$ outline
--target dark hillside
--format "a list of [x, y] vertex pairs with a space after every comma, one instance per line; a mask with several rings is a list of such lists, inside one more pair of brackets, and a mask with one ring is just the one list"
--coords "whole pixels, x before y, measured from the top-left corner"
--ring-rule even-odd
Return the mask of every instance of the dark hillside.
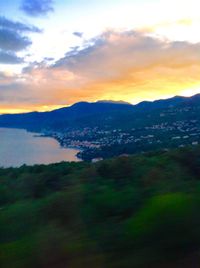
[[195, 96], [186, 98], [177, 96], [169, 99], [153, 101], [154, 102], [142, 102], [136, 105], [132, 105], [127, 103], [113, 102], [94, 102], [96, 103], [80, 102], [68, 107], [59, 109], [49, 112], [34, 112], [22, 114], [0, 115], [0, 127], [7, 127], [24, 128], [29, 130], [40, 131], [43, 129], [59, 130], [63, 130], [67, 128], [95, 127], [102, 127], [106, 125], [110, 128], [114, 128], [118, 127], [125, 128], [129, 128], [138, 124], [138, 120], [146, 124], [146, 116], [161, 113], [167, 110], [176, 108], [178, 109], [190, 106], [200, 106], [200, 95], [195, 95]]
[[200, 257], [200, 164], [200, 147], [169, 151], [168, 153], [156, 152], [130, 157], [125, 156], [92, 164], [86, 163], [64, 163], [48, 165], [24, 166], [18, 168], [0, 169], [0, 267], [5, 268], [48, 268], [110, 267], [129, 268], [194, 268], [199, 267]]

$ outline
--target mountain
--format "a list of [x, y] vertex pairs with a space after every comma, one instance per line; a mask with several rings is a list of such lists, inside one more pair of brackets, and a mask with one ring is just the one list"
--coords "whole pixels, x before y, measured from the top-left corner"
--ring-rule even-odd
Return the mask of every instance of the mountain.
[[[168, 99], [162, 99], [154, 101], [145, 101], [138, 103], [140, 104], [135, 105], [135, 109], [136, 108], [140, 110], [147, 111], [154, 109], [162, 109], [167, 108], [174, 107], [190, 100], [190, 98], [180, 96], [176, 96]], [[197, 95], [193, 97], [195, 97], [195, 98], [199, 95]]]
[[0, 127], [13, 127], [39, 131], [43, 129], [48, 129], [59, 130], [70, 127], [104, 126], [106, 125], [114, 127], [126, 124], [127, 126], [131, 123], [138, 117], [140, 117], [148, 112], [153, 114], [157, 113], [158, 110], [161, 111], [175, 107], [183, 107], [200, 105], [200, 93], [191, 97], [186, 97], [176, 96], [172, 98], [153, 101], [144, 101], [136, 105], [132, 105], [128, 103], [111, 101], [99, 101], [94, 103], [84, 102], [79, 102], [69, 107], [66, 107], [48, 112], [35, 112], [20, 114], [8, 114], [0, 116]]
[[95, 118], [104, 118], [109, 115], [118, 114], [133, 110], [133, 105], [127, 104], [104, 102], [89, 103], [87, 102], [79, 102], [69, 107], [66, 107], [48, 112], [36, 112], [17, 114], [6, 114], [0, 116], [0, 127], [8, 127], [25, 128], [31, 130], [39, 130], [43, 128], [49, 128], [53, 129], [66, 127], [70, 126], [81, 125], [89, 118], [89, 122], [90, 121]]

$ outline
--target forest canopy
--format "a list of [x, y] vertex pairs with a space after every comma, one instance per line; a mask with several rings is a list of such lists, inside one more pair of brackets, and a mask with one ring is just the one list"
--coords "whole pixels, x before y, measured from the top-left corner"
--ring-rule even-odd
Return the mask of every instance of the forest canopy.
[[200, 251], [200, 147], [192, 148], [188, 147], [167, 152], [158, 152], [142, 154], [134, 156], [123, 156], [98, 162], [94, 164], [84, 162], [76, 163], [63, 163], [47, 165], [23, 166], [19, 168], [0, 169], [0, 266], [4, 268], [16, 268], [39, 267], [43, 268], [86, 267], [138, 267], [142, 268], [151, 267], [191, 267], [190, 262], [198, 264]]

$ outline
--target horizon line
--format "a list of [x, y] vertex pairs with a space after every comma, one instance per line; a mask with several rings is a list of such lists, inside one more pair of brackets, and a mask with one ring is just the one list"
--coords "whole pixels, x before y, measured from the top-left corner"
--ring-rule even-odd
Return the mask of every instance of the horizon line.
[[[126, 105], [130, 105], [133, 106], [141, 104], [139, 103], [147, 102], [151, 103], [162, 100], [166, 100], [178, 97], [186, 98], [190, 98], [195, 96], [200, 95], [200, 92], [190, 95], [174, 95], [170, 97], [156, 99], [150, 100], [145, 99], [136, 103], [132, 103], [127, 101], [119, 100], [109, 100], [103, 99], [105, 100], [87, 101], [81, 101], [81, 100], [68, 105], [66, 104], [65, 106], [59, 105], [50, 105], [55, 107], [57, 106], [58, 108], [43, 110], [33, 110], [21, 112], [5, 113], [0, 113], [0, 116], [4, 115], [19, 114], [38, 113], [42, 113], [55, 111], [60, 109], [72, 107], [74, 105], [78, 103], [106, 103]], [[44, 107], [49, 107], [45, 105]], [[13, 110], [15, 110], [14, 108]]]

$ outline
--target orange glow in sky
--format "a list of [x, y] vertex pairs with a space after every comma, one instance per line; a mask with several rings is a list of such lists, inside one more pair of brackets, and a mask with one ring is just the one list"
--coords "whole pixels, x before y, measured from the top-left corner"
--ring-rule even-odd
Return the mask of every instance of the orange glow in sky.
[[113, 0], [101, 1], [79, 0], [70, 2], [58, 0], [52, 2], [52, 8], [46, 10], [46, 14], [39, 14], [40, 10], [33, 10], [31, 15], [19, 8], [21, 0], [8, 0], [2, 4], [0, 15], [0, 66], [0, 114], [51, 110], [72, 104], [79, 101], [116, 100], [123, 100], [134, 104], [144, 100], [152, 100], [180, 95], [189, 96], [200, 93], [200, 38], [198, 34], [200, 23], [197, 0], [171, 0], [167, 1], [161, 0]]

